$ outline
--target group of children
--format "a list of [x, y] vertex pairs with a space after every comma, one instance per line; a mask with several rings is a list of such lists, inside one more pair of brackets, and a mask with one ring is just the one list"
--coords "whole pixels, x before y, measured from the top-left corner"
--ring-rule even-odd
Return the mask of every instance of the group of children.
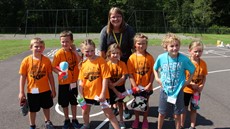
[[[74, 44], [73, 35], [70, 31], [63, 31], [60, 35], [60, 40], [62, 48], [57, 51], [52, 62], [42, 54], [45, 48], [45, 43], [39, 38], [35, 38], [31, 40], [30, 47], [32, 54], [23, 59], [19, 72], [20, 76], [20, 86], [19, 99], [21, 106], [27, 99], [29, 106], [29, 113], [30, 129], [36, 129], [35, 121], [36, 113], [42, 108], [44, 113], [46, 129], [52, 129], [53, 125], [50, 119], [50, 109], [53, 105], [53, 98], [56, 96], [54, 80], [52, 71], [60, 76], [64, 73], [58, 67], [61, 62], [68, 62], [67, 78], [59, 78], [58, 85], [58, 103], [63, 109], [65, 119], [63, 129], [68, 129], [71, 125], [75, 128], [90, 129], [90, 110], [92, 105], [101, 105], [104, 113], [111, 123], [111, 127], [117, 129], [126, 128], [123, 118], [123, 105], [124, 93], [129, 89], [136, 89], [131, 93], [134, 97], [134, 101], [138, 99], [145, 101], [146, 107], [144, 110], [134, 110], [135, 118], [131, 128], [139, 128], [140, 122], [139, 117], [140, 113], [143, 113], [142, 129], [150, 129], [147, 117], [149, 110], [149, 105], [148, 103], [150, 96], [153, 92], [153, 84], [154, 78], [161, 87], [158, 112], [158, 129], [162, 128], [165, 116], [169, 106], [173, 106], [176, 129], [180, 129], [184, 128], [184, 123], [186, 115], [186, 111], [195, 91], [200, 95], [205, 83], [207, 72], [207, 67], [205, 62], [200, 58], [203, 51], [203, 46], [201, 42], [197, 41], [192, 42], [189, 47], [189, 58], [179, 52], [181, 43], [179, 38], [174, 33], [168, 33], [162, 41], [162, 45], [166, 52], [160, 55], [155, 61], [152, 55], [147, 52], [148, 37], [139, 33], [134, 36], [134, 51], [126, 63], [120, 60], [121, 50], [119, 44], [115, 43], [110, 45], [106, 54], [106, 58], [95, 55], [95, 43], [90, 39], [84, 40], [81, 44], [81, 48], [82, 56], [79, 55]], [[87, 105], [82, 111], [84, 124], [81, 126], [76, 118], [77, 102], [78, 93], [82, 95]], [[195, 129], [196, 119], [196, 112], [197, 108], [192, 108], [195, 104], [191, 103], [191, 125], [190, 129]], [[117, 104], [119, 109], [119, 122], [110, 107], [106, 107], [107, 101], [111, 104]], [[70, 122], [68, 107], [70, 103], [73, 118]], [[128, 77], [130, 81], [131, 87], [124, 86]], [[24, 88], [27, 80], [27, 96], [25, 95]]]

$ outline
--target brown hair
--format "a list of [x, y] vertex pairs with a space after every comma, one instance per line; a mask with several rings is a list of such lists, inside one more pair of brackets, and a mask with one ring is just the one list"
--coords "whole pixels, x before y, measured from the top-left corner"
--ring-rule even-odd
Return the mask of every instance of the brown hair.
[[66, 31], [62, 31], [60, 34], [60, 38], [63, 37], [67, 37], [68, 35], [73, 42], [73, 33], [71, 31], [65, 30]]
[[[148, 44], [148, 37], [145, 35], [141, 33], [137, 33], [134, 37], [133, 39], [134, 41], [134, 45], [133, 46], [135, 47], [135, 45], [138, 40], [138, 39], [142, 38], [140, 39], [145, 39], [146, 40], [146, 44]], [[133, 50], [136, 51], [135, 49]], [[146, 50], [145, 49], [145, 51], [146, 51]]]
[[120, 57], [122, 54], [121, 49], [119, 45], [116, 43], [111, 44], [108, 48], [108, 51], [106, 53], [106, 58], [108, 59], [111, 55], [111, 54], [115, 49], [119, 49], [120, 53]]
[[110, 20], [112, 13], [116, 13], [121, 15], [122, 17], [122, 21], [120, 27], [120, 31], [121, 33], [124, 32], [125, 28], [125, 24], [124, 17], [123, 13], [121, 9], [117, 7], [112, 7], [109, 12], [108, 16], [107, 31], [108, 34], [112, 33], [113, 29], [113, 25], [111, 24]]
[[172, 43], [176, 41], [179, 43], [180, 46], [181, 42], [180, 40], [175, 34], [171, 33], [167, 33], [163, 39], [162, 42], [162, 44], [161, 44], [164, 49], [167, 50], [167, 46]]
[[39, 43], [44, 45], [45, 47], [45, 42], [40, 38], [36, 37], [36, 38], [31, 39], [30, 44], [30, 50], [32, 48], [35, 43]]

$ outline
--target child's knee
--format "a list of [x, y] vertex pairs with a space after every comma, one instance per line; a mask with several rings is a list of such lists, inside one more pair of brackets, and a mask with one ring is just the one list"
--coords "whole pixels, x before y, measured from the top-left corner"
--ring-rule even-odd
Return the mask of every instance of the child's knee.
[[107, 118], [110, 120], [114, 118], [115, 118], [115, 116], [110, 108], [105, 108], [107, 109], [103, 109], [104, 112]]

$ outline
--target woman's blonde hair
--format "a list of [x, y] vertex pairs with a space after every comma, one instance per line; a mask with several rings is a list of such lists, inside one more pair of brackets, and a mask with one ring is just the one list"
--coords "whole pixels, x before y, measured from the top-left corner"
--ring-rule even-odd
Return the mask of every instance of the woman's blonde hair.
[[178, 38], [175, 34], [171, 33], [167, 33], [163, 39], [162, 42], [162, 44], [161, 44], [164, 49], [167, 50], [167, 46], [172, 43], [174, 42], [178, 42], [180, 46], [181, 44], [181, 40], [180, 42], [179, 36]]

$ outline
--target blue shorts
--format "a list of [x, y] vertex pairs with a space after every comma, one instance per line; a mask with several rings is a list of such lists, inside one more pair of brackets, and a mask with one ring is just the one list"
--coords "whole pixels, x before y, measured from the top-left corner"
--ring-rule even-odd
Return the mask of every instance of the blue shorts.
[[53, 105], [53, 99], [51, 95], [51, 91], [45, 91], [47, 92], [38, 93], [40, 94], [35, 94], [27, 93], [27, 94], [29, 109], [30, 112], [36, 112], [40, 111], [40, 108], [47, 109], [51, 108]]
[[58, 104], [62, 106], [60, 107], [68, 107], [70, 102], [71, 105], [77, 105], [78, 103], [77, 104], [77, 100], [76, 98], [78, 94], [78, 90], [77, 87], [72, 89], [70, 88], [70, 84], [67, 84], [63, 85], [59, 85], [58, 94]]
[[183, 90], [181, 90], [177, 97], [177, 100], [175, 105], [168, 102], [167, 101], [168, 96], [167, 95], [163, 90], [162, 88], [160, 91], [160, 96], [159, 105], [158, 112], [161, 114], [166, 115], [168, 111], [170, 111], [169, 107], [170, 108], [172, 108], [175, 115], [178, 115], [183, 113], [184, 111], [184, 97]]

